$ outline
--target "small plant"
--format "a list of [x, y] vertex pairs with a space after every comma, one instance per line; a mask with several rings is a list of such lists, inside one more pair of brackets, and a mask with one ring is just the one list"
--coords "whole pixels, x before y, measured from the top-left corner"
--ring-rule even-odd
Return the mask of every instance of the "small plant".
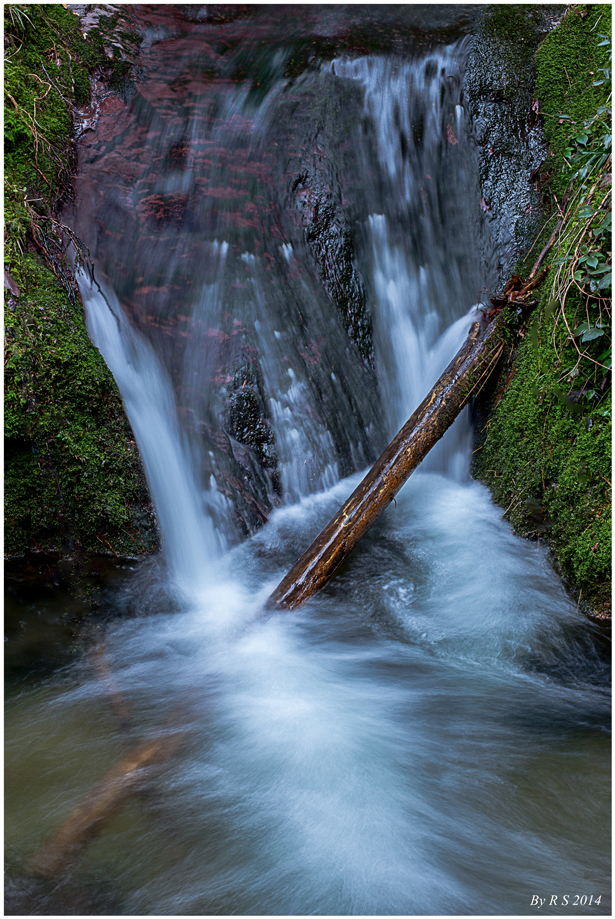
[[26, 22], [31, 26], [32, 22], [25, 9], [23, 6], [13, 5], [9, 5], [8, 10], [12, 26], [17, 30], [23, 32], [26, 30]]
[[[555, 274], [551, 294], [552, 299], [558, 301], [561, 315], [578, 355], [577, 360], [569, 375], [575, 376], [581, 362], [585, 358], [607, 373], [612, 365], [611, 308], [612, 272], [611, 247], [612, 218], [611, 209], [611, 97], [610, 93], [607, 102], [598, 108], [595, 115], [581, 124], [565, 152], [566, 161], [572, 173], [573, 192], [561, 217], [561, 225]], [[569, 326], [564, 307], [569, 292], [577, 290], [585, 309], [585, 318], [573, 330]], [[593, 82], [597, 86], [611, 81], [611, 68], [601, 68], [602, 78]], [[608, 36], [601, 35], [600, 47], [608, 47], [611, 59], [611, 43]], [[603, 339], [601, 353], [590, 345], [598, 339]], [[562, 122], [571, 120], [566, 114], [557, 117]]]

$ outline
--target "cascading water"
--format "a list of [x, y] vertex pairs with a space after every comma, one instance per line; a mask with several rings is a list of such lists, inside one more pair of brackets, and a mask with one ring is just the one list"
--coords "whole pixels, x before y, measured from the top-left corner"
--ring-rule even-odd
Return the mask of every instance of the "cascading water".
[[[171, 712], [186, 744], [154, 783], [151, 797], [134, 800], [87, 849], [72, 875], [82, 891], [105, 876], [126, 914], [527, 914], [536, 895], [593, 895], [595, 913], [608, 913], [608, 701], [604, 665], [590, 629], [565, 594], [540, 548], [515, 537], [483, 487], [467, 478], [469, 421], [460, 418], [440, 452], [414, 475], [334, 580], [299, 612], [262, 616], [263, 600], [359, 481], [359, 473], [383, 444], [379, 418], [391, 434], [427, 391], [467, 333], [471, 308], [489, 279], [476, 254], [484, 247], [477, 210], [476, 167], [461, 94], [464, 45], [443, 48], [409, 61], [395, 57], [339, 58], [289, 85], [269, 48], [268, 87], [258, 99], [234, 83], [202, 79], [203, 48], [180, 36], [152, 45], [141, 87], [111, 140], [83, 153], [83, 183], [76, 226], [92, 251], [100, 286], [84, 273], [79, 277], [91, 335], [116, 377], [141, 451], [161, 527], [167, 574], [146, 566], [108, 600], [149, 614], [110, 622], [104, 648], [114, 681], [140, 734], [157, 736]], [[53, 832], [119, 755], [103, 690], [85, 663], [10, 696], [6, 719], [7, 843], [19, 854]], [[358, 261], [374, 313], [375, 362], [381, 396], [317, 277], [305, 239], [315, 225], [314, 211], [337, 195], [322, 126], [336, 122], [340, 99], [349, 104], [358, 177], [343, 190], [357, 206]], [[250, 493], [248, 449], [233, 436], [223, 440], [224, 398], [239, 398], [258, 376], [274, 436], [279, 483], [270, 519], [246, 541], [236, 542], [232, 490]], [[331, 110], [317, 109], [320, 133], [292, 126], [326, 98]], [[130, 143], [137, 147], [138, 176], [113, 165]], [[180, 207], [185, 215], [179, 224], [151, 221], [152, 209]], [[176, 609], [171, 613], [159, 578], [170, 578]], [[135, 243], [127, 253], [115, 232], [119, 224]], [[283, 201], [295, 218], [270, 217]], [[278, 198], [270, 183], [292, 173]], [[84, 195], [90, 181], [104, 195]], [[276, 154], [276, 136], [288, 144]]]
[[[478, 182], [462, 105], [462, 69], [468, 43], [437, 49], [420, 60], [408, 62], [376, 57], [334, 61], [331, 68], [335, 74], [358, 81], [365, 89], [364, 110], [370, 125], [363, 157], [366, 176], [379, 165], [380, 183], [373, 183], [368, 205], [377, 211], [368, 220], [371, 243], [373, 288], [378, 308], [375, 317], [376, 344], [388, 410], [390, 434], [400, 428], [465, 340], [472, 317], [472, 305], [481, 292], [478, 254], [484, 247], [478, 217]], [[467, 410], [440, 446], [433, 450], [423, 468], [446, 470], [460, 480], [467, 476], [471, 432]]]
[[165, 373], [151, 347], [126, 321], [119, 303], [111, 294], [105, 294], [99, 285], [82, 269], [78, 269], [77, 279], [83, 301], [87, 304], [86, 315], [89, 335], [103, 355], [117, 382], [142, 455], [164, 542], [170, 577], [179, 589], [190, 592], [200, 585], [210, 583], [215, 575], [215, 559], [219, 554], [220, 544], [197, 487], [193, 468], [180, 433], [173, 393]]

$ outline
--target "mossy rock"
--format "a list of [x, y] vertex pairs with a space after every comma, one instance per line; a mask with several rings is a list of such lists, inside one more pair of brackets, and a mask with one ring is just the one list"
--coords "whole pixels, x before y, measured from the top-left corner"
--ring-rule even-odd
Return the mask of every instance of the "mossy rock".
[[72, 303], [49, 269], [41, 265], [35, 254], [28, 254], [15, 269], [14, 278], [20, 288], [20, 298], [11, 298], [5, 309], [6, 354], [5, 359], [5, 550], [10, 556], [35, 547], [62, 553], [78, 548], [91, 552], [110, 552], [133, 556], [151, 550], [157, 541], [151, 518], [143, 520], [143, 510], [150, 504], [137, 450], [114, 380], [99, 353], [89, 342], [80, 305]]
[[564, 153], [584, 121], [592, 117], [600, 105], [606, 104], [610, 89], [610, 80], [596, 86], [602, 76], [601, 69], [610, 67], [607, 51], [600, 44], [599, 33], [611, 34], [611, 7], [598, 5], [579, 5], [570, 9], [557, 27], [546, 38], [536, 52], [536, 91], [544, 121], [544, 131], [551, 152], [543, 170], [548, 174], [552, 191], [560, 200], [569, 189], [571, 173]]
[[[542, 286], [539, 304], [533, 317], [525, 325], [516, 352], [511, 351], [498, 380], [493, 383], [490, 395], [478, 407], [480, 418], [479, 443], [475, 457], [474, 475], [487, 484], [518, 533], [536, 539], [545, 539], [571, 591], [592, 611], [602, 615], [610, 610], [611, 578], [611, 381], [603, 363], [604, 341], [599, 337], [583, 346], [586, 356], [581, 358], [571, 334], [587, 317], [585, 299], [572, 286], [562, 304], [556, 282], [557, 258], [562, 254], [555, 249], [548, 259], [552, 265]], [[605, 7], [575, 7], [567, 11], [559, 25], [547, 36], [536, 52], [536, 92], [541, 112], [545, 112], [545, 133], [551, 147], [544, 168], [551, 189], [558, 197], [570, 188], [572, 172], [562, 156], [574, 130], [573, 119], [581, 122], [592, 117], [605, 99], [605, 88], [592, 86], [598, 67], [606, 65], [599, 33], [609, 31]], [[517, 267], [517, 273], [526, 277], [535, 258], [549, 238], [558, 216], [554, 214], [544, 227], [532, 250]], [[568, 113], [572, 118], [547, 117]]]
[[106, 57], [102, 29], [91, 29], [86, 39], [81, 32], [78, 18], [59, 4], [6, 6], [5, 12], [5, 264], [20, 293], [5, 291], [5, 554], [12, 556], [34, 549], [65, 555], [101, 553], [134, 556], [154, 549], [157, 539], [153, 514], [136, 446], [113, 377], [87, 335], [84, 318], [59, 237], [54, 232], [56, 211], [68, 188], [74, 163], [72, 109], [89, 100], [91, 72], [102, 69], [110, 78], [117, 63]]
[[559, 400], [555, 393], [557, 374], [540, 367], [539, 355], [530, 343], [523, 343], [516, 361], [516, 374], [495, 412], [476, 466], [475, 474], [489, 485], [498, 503], [507, 505], [507, 516], [520, 533], [538, 538], [547, 537], [570, 583], [582, 589], [586, 600], [600, 603], [607, 600], [610, 592], [610, 487], [604, 472], [610, 469], [610, 392], [596, 408], [585, 405], [578, 415]]
[[[24, 4], [5, 6], [5, 172], [11, 190], [27, 191], [31, 199], [52, 209], [66, 192], [74, 162], [72, 109], [90, 102], [90, 75], [95, 71], [105, 75], [111, 85], [120, 84], [126, 79], [128, 61], [107, 57], [104, 30], [111, 30], [118, 15], [100, 18], [99, 27], [89, 31], [86, 38], [81, 32], [78, 17], [60, 4]], [[5, 203], [10, 219], [15, 196], [14, 192]], [[9, 241], [9, 256], [14, 254]]]
[[[521, 535], [547, 540], [568, 584], [594, 609], [607, 609], [610, 600], [611, 562], [611, 393], [609, 381], [586, 359], [580, 366], [580, 373], [570, 378], [569, 371], [578, 358], [559, 310], [554, 310], [549, 297], [551, 274], [546, 279], [539, 309], [526, 326], [524, 337], [505, 376], [495, 387], [495, 407], [482, 431], [473, 474], [489, 486], [497, 503], [506, 508], [505, 514]], [[580, 298], [569, 297], [565, 308], [568, 326], [575, 327], [585, 314]]]

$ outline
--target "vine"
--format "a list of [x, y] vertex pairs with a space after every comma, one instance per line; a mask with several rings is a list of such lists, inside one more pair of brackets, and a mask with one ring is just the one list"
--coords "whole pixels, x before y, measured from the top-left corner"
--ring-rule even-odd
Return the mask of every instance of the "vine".
[[[558, 316], [566, 325], [568, 336], [576, 351], [576, 361], [566, 374], [570, 379], [577, 375], [583, 359], [592, 363], [597, 374], [600, 369], [607, 373], [612, 367], [611, 298], [612, 283], [611, 240], [612, 222], [610, 184], [610, 173], [612, 165], [611, 100], [610, 94], [607, 103], [599, 107], [593, 116], [578, 125], [566, 114], [557, 115], [559, 122], [569, 121], [578, 129], [564, 153], [565, 160], [572, 173], [573, 193], [561, 215], [562, 221], [551, 291], [552, 301], [559, 303]], [[584, 304], [585, 318], [572, 330], [565, 315], [564, 305], [571, 290], [576, 290]], [[596, 87], [610, 82], [611, 68], [599, 68], [604, 77], [593, 82]], [[608, 47], [609, 62], [611, 58], [611, 43], [608, 36], [600, 35], [599, 47]], [[601, 339], [600, 354], [591, 344]], [[596, 391], [590, 391], [586, 396], [595, 397]]]

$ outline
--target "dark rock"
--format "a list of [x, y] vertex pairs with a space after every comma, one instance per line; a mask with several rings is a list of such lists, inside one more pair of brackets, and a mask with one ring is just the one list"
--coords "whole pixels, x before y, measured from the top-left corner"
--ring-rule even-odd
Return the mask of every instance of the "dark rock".
[[501, 282], [508, 277], [522, 254], [530, 245], [540, 225], [542, 208], [541, 196], [532, 181], [547, 153], [541, 124], [533, 108], [534, 67], [533, 52], [551, 26], [548, 9], [541, 11], [534, 7], [524, 10], [501, 7], [487, 10], [477, 34], [473, 37], [464, 80], [464, 92], [473, 121], [474, 136], [478, 148], [482, 195], [481, 208], [486, 215], [495, 252], [496, 264], [488, 266]]

